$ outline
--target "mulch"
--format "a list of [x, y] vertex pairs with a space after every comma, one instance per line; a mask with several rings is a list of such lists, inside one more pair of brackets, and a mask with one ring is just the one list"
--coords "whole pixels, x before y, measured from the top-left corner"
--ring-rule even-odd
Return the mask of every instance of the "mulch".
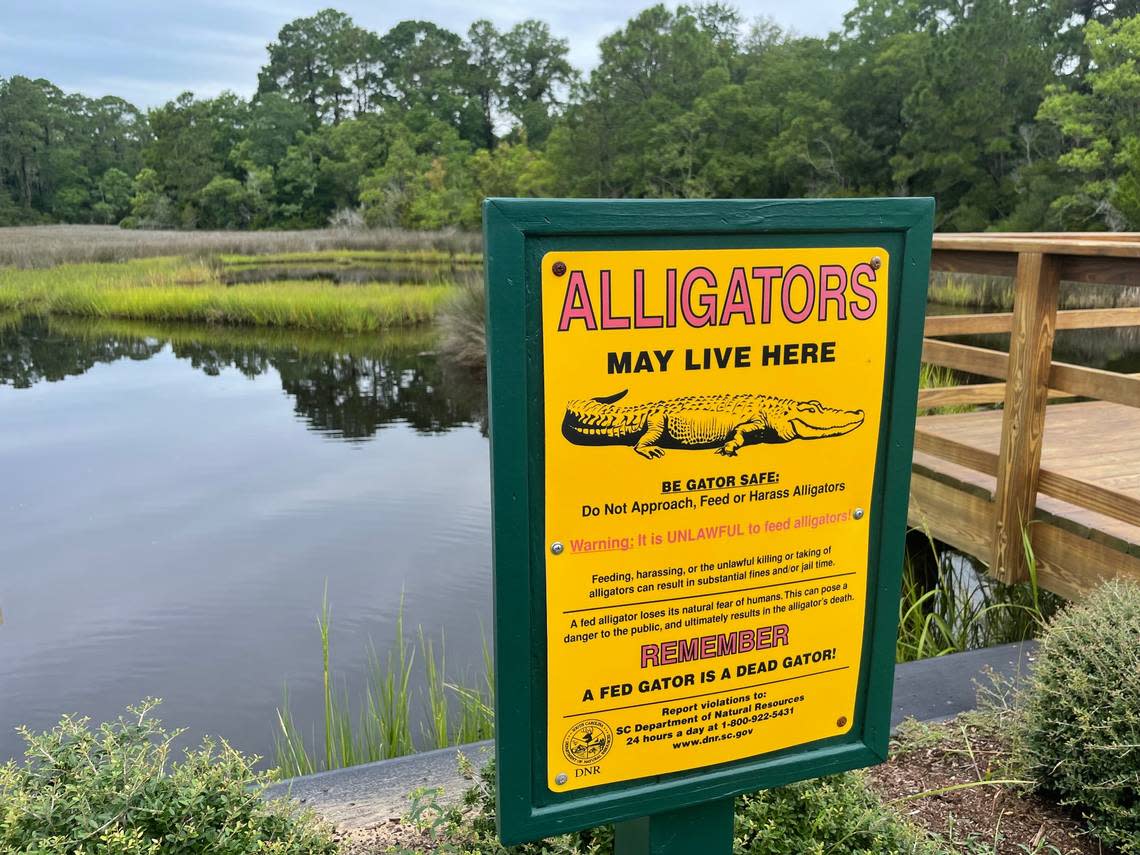
[[942, 837], [953, 848], [964, 852], [970, 841], [987, 844], [985, 851], [1003, 855], [1025, 855], [1031, 853], [1074, 855], [1111, 855], [1112, 851], [1087, 834], [1080, 820], [1054, 803], [1026, 792], [1023, 786], [996, 784], [973, 785], [981, 781], [1009, 780], [1014, 777], [1005, 768], [1006, 748], [998, 737], [971, 723], [969, 715], [945, 724], [917, 726], [924, 736], [905, 736], [894, 745], [889, 761], [868, 771], [870, 784], [884, 802], [919, 826]]

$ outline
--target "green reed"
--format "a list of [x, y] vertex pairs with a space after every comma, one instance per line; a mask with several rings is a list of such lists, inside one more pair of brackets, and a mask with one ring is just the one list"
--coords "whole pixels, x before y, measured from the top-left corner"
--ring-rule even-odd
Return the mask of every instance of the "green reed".
[[1036, 563], [1027, 535], [1024, 540], [1029, 568], [1029, 582], [1007, 586], [984, 574], [955, 568], [950, 554], [928, 535], [913, 530], [908, 537], [899, 607], [899, 628], [896, 646], [896, 662], [906, 662], [1034, 638], [1049, 618], [1061, 605], [1063, 599], [1039, 588]]
[[[936, 388], [948, 388], [957, 386], [962, 384], [961, 375], [952, 369], [927, 363], [922, 363], [920, 367], [919, 389]], [[929, 408], [919, 408], [918, 414], [948, 414], [968, 412], [975, 410], [974, 406], [967, 404], [958, 404]]]
[[[291, 712], [287, 688], [277, 715], [275, 747], [276, 773], [284, 778], [402, 756], [423, 748], [440, 748], [490, 738], [493, 734], [493, 678], [489, 647], [484, 640], [482, 685], [469, 688], [446, 680], [445, 642], [441, 639], [438, 649], [419, 626], [417, 630], [422, 667], [423, 689], [417, 693], [411, 688], [417, 649], [405, 639], [402, 601], [397, 618], [395, 639], [383, 658], [369, 644], [367, 677], [358, 702], [343, 685], [338, 690], [330, 650], [331, 613], [326, 596], [318, 621], [322, 653], [323, 715], [321, 732], [314, 727], [308, 739]], [[413, 738], [411, 724], [417, 694], [423, 697], [424, 714], [419, 743]]]

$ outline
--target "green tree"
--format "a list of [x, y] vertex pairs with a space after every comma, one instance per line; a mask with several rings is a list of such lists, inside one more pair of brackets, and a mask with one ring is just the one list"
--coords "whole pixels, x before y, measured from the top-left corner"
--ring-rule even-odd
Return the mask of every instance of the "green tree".
[[213, 99], [195, 99], [192, 93], [186, 92], [163, 106], [150, 111], [149, 118], [152, 138], [144, 150], [144, 164], [153, 170], [165, 193], [178, 209], [180, 222], [187, 226], [194, 226], [197, 210], [194, 205], [195, 196], [217, 176], [240, 179], [240, 174], [231, 154], [244, 135], [250, 110], [245, 101], [233, 93], [225, 92]]
[[177, 215], [174, 203], [166, 193], [162, 183], [156, 171], [150, 168], [144, 168], [134, 179], [133, 194], [130, 200], [130, 216], [122, 222], [124, 226], [142, 228], [164, 228], [176, 225]]
[[29, 214], [35, 205], [42, 207], [47, 179], [47, 156], [52, 144], [52, 98], [62, 93], [46, 80], [33, 80], [20, 76], [15, 76], [6, 81], [0, 81], [0, 172], [18, 204]]
[[1024, 164], [1018, 130], [1033, 119], [1045, 85], [1053, 79], [1051, 48], [1039, 38], [1038, 22], [1014, 0], [975, 0], [955, 17], [942, 16], [925, 55], [921, 75], [903, 104], [905, 128], [891, 163], [896, 184], [910, 194], [932, 194], [938, 199], [937, 228], [978, 231], [1010, 213], [1016, 204], [1015, 172]]
[[280, 92], [270, 92], [259, 95], [250, 105], [248, 121], [244, 136], [238, 144], [238, 150], [234, 158], [236, 162], [255, 167], [273, 167], [283, 159], [290, 145], [294, 144], [302, 133], [310, 129], [309, 119], [304, 107], [289, 100]]
[[131, 198], [134, 184], [128, 174], [117, 168], [111, 167], [104, 172], [97, 182], [98, 201], [93, 205], [93, 211], [97, 220], [103, 223], [117, 223], [128, 214], [131, 208]]
[[502, 36], [490, 21], [481, 19], [472, 23], [468, 31], [465, 47], [469, 58], [463, 78], [465, 86], [479, 108], [479, 124], [475, 140], [476, 144], [488, 149], [493, 148], [496, 142], [495, 124], [497, 116], [506, 98], [503, 78], [504, 49]]
[[682, 126], [683, 116], [693, 109], [697, 99], [725, 83], [730, 72], [731, 55], [722, 42], [725, 21], [714, 17], [715, 27], [710, 27], [708, 18], [683, 5], [672, 11], [660, 4], [638, 14], [623, 29], [601, 40], [601, 61], [577, 95], [578, 103], [569, 108], [564, 122], [549, 140], [548, 152], [559, 178], [559, 191], [574, 195], [633, 196], [677, 195], [681, 192], [675, 169], [663, 166], [653, 155], [664, 144], [670, 144], [669, 134]]
[[447, 123], [438, 120], [417, 134], [403, 124], [394, 126], [392, 139], [384, 162], [361, 180], [360, 200], [366, 222], [370, 225], [400, 226], [408, 228], [438, 228], [449, 225], [477, 226], [479, 217], [471, 165], [471, 146]]
[[546, 23], [531, 18], [517, 24], [501, 37], [502, 91], [507, 106], [517, 126], [524, 130], [526, 141], [532, 145], [542, 144], [550, 133], [555, 115], [576, 77], [576, 72], [568, 61], [569, 45], [567, 40], [554, 37]]
[[272, 183], [268, 171], [254, 170], [245, 182], [225, 176], [216, 176], [195, 195], [194, 203], [197, 210], [197, 223], [200, 227], [218, 229], [243, 229], [267, 224], [272, 195]]
[[314, 127], [321, 122], [340, 122], [345, 116], [353, 95], [346, 74], [351, 69], [359, 73], [358, 63], [364, 58], [352, 56], [355, 51], [368, 48], [368, 43], [348, 16], [333, 9], [325, 9], [310, 17], [295, 19], [281, 28], [275, 41], [266, 46], [269, 57], [258, 76], [258, 96], [278, 91], [291, 101], [304, 106]]
[[341, 209], [356, 207], [359, 202], [360, 181], [364, 175], [384, 163], [398, 129], [397, 123], [380, 115], [370, 114], [357, 119], [348, 120], [336, 126], [324, 126], [301, 136], [277, 165], [274, 176], [278, 215], [283, 223], [290, 226], [320, 227], [326, 224], [333, 213]]
[[1092, 20], [1084, 31], [1091, 67], [1083, 86], [1073, 87], [1057, 84], [1050, 87], [1037, 116], [1060, 132], [1064, 148], [1057, 164], [1075, 179], [1075, 186], [1052, 202], [1051, 210], [1063, 222], [1077, 226], [1123, 230], [1140, 228], [1140, 26], [1140, 14], [1107, 26]]
[[457, 130], [462, 138], [476, 142], [487, 141], [483, 110], [470, 79], [470, 55], [461, 37], [428, 21], [407, 20], [399, 23], [379, 39], [378, 54], [383, 70], [385, 104], [397, 115], [402, 115], [414, 130], [420, 131], [434, 119], [444, 122]]

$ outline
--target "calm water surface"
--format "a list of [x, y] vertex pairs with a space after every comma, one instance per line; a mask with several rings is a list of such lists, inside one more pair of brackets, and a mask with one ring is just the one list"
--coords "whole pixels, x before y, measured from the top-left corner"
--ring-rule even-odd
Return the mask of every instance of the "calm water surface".
[[352, 687], [361, 684], [369, 639], [384, 651], [393, 637], [402, 595], [407, 625], [446, 635], [448, 672], [479, 674], [482, 626], [490, 629], [489, 483], [483, 384], [440, 363], [425, 335], [356, 339], [53, 323], [26, 321], [0, 330], [0, 760], [21, 752], [16, 724], [47, 729], [66, 711], [104, 720], [149, 694], [165, 699], [160, 713], [169, 723], [224, 736], [242, 750], [272, 756], [274, 715], [287, 681], [296, 719], [307, 727], [321, 717], [320, 648], [316, 620], [326, 582], [333, 614], [333, 661]]
[[[437, 640], [445, 626], [448, 670], [452, 679], [480, 676], [482, 628], [490, 629], [489, 482], [483, 383], [434, 357], [430, 335], [342, 338], [297, 334], [26, 321], [0, 321], [0, 701], [0, 760], [21, 752], [14, 725], [48, 728], [66, 711], [108, 719], [149, 694], [165, 698], [161, 714], [172, 724], [224, 736], [242, 750], [271, 756], [276, 710], [287, 682], [296, 719], [306, 730], [321, 717], [320, 649], [316, 621], [326, 583], [333, 616], [334, 667], [356, 688], [364, 677], [369, 640], [383, 652], [392, 641], [402, 595], [409, 627], [420, 625]], [[1140, 329], [1060, 332], [1055, 358], [1123, 371], [1140, 371]], [[1008, 335], [971, 339], [981, 346], [1006, 347]]]

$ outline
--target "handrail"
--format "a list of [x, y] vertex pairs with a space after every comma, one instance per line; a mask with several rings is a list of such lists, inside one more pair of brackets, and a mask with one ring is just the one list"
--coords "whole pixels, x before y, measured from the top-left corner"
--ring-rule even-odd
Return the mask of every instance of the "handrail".
[[[1090, 329], [1140, 325], [1140, 308], [1057, 310], [1060, 280], [1083, 284], [1140, 285], [1140, 233], [989, 233], [934, 235], [932, 270], [1014, 277], [1013, 312], [927, 318], [922, 360], [974, 374], [1007, 380], [1004, 384], [976, 384], [955, 390], [923, 390], [919, 406], [938, 406], [947, 401], [1004, 403], [999, 455], [919, 430], [916, 449], [997, 478], [992, 503], [990, 572], [1007, 583], [1029, 578], [1022, 536], [1025, 525], [1035, 517], [1038, 491], [1133, 525], [1140, 522], [1140, 502], [1129, 496], [1058, 473], [1040, 470], [1046, 404], [1050, 398], [1076, 395], [1140, 407], [1140, 377], [1052, 361], [1053, 340], [1056, 329]], [[1010, 353], [936, 340], [939, 336], [1010, 332]]]
[[934, 235], [933, 249], [1015, 253], [1032, 252], [1056, 255], [1099, 256], [1122, 258], [1140, 258], [1140, 237], [1092, 237], [1081, 234], [1073, 234], [1062, 236], [1016, 235], [960, 233]]

